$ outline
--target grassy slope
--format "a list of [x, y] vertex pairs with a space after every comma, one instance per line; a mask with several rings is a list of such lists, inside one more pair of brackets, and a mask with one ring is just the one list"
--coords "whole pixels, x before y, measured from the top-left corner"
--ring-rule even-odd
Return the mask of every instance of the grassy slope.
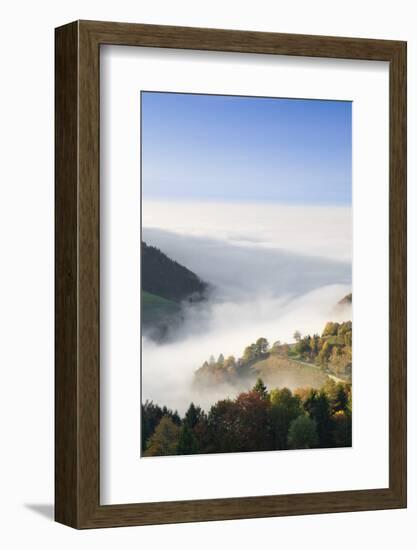
[[280, 356], [272, 355], [266, 359], [255, 363], [251, 368], [256, 372], [256, 376], [261, 377], [265, 384], [270, 387], [287, 387], [293, 390], [297, 388], [306, 387], [321, 388], [328, 378], [319, 368], [314, 366], [304, 365], [290, 359]]
[[142, 290], [142, 303], [141, 301], [142, 319], [145, 324], [159, 321], [170, 316], [178, 313], [180, 309], [179, 305], [172, 301]]

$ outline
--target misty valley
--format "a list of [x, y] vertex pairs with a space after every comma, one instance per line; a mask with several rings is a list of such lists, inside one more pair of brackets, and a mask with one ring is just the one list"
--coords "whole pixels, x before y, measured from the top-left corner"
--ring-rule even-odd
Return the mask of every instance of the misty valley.
[[[289, 258], [306, 277], [295, 276], [285, 283], [289, 254], [280, 250], [265, 250], [261, 260], [255, 246], [221, 242], [222, 250], [230, 246], [228, 257], [219, 257], [219, 243], [205, 239], [145, 229], [143, 234], [160, 246], [141, 241], [142, 384], [141, 456], [159, 456], [337, 447], [350, 447], [352, 439], [352, 330], [351, 313], [352, 295], [344, 282], [348, 282], [344, 263], [302, 256]], [[274, 266], [278, 286], [267, 294], [262, 287], [263, 277], [254, 277], [250, 268], [250, 254], [262, 269]], [[191, 242], [199, 275], [172, 255], [180, 246], [182, 262]], [[215, 277], [217, 272], [233, 274], [235, 285]], [[328, 284], [320, 279], [327, 272], [339, 284]], [[259, 285], [239, 287], [245, 276]], [[210, 268], [198, 263], [199, 253], [204, 254]]]

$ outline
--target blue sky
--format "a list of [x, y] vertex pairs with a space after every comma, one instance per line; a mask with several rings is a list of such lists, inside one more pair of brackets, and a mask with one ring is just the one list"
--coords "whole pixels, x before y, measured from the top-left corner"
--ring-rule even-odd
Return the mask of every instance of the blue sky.
[[183, 94], [151, 92], [141, 92], [142, 131], [142, 197], [148, 199], [278, 202], [288, 204], [318, 204], [351, 205], [351, 140], [351, 102]]

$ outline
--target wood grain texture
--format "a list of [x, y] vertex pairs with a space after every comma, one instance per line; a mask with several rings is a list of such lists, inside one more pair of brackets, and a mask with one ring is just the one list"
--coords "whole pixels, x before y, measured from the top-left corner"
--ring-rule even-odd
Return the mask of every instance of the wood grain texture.
[[389, 367], [390, 386], [389, 421], [390, 443], [389, 465], [390, 471], [390, 488], [406, 504], [407, 480], [406, 472], [407, 462], [407, 381], [407, 241], [407, 99], [406, 76], [407, 64], [406, 43], [400, 48], [396, 48], [390, 63], [390, 150], [389, 227], [389, 345], [390, 350]]
[[[116, 23], [79, 21], [56, 29], [56, 520], [76, 528], [88, 528], [200, 521], [397, 508], [406, 507], [406, 46], [405, 42], [360, 39]], [[100, 283], [99, 278], [99, 172], [100, 168], [99, 149], [99, 53], [101, 44], [111, 44], [204, 50], [389, 61], [390, 66], [390, 320], [389, 487], [384, 489], [303, 494], [120, 505], [100, 505], [100, 434], [99, 391], [100, 387], [99, 324]]]
[[78, 108], [78, 49], [77, 45], [78, 35], [77, 23], [66, 26], [65, 32], [56, 32], [55, 73], [56, 84], [55, 89], [55, 234], [55, 516], [56, 520], [69, 525], [77, 525], [78, 487], [78, 472], [77, 449], [79, 443], [77, 426], [78, 422], [77, 361], [78, 352], [77, 325], [77, 252], [78, 230], [77, 224], [78, 140], [77, 114]]

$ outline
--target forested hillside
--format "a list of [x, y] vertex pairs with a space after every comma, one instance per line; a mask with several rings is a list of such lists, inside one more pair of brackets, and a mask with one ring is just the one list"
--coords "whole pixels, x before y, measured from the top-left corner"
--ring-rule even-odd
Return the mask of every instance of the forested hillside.
[[145, 334], [150, 338], [160, 342], [169, 338], [183, 321], [183, 305], [185, 301], [189, 304], [205, 299], [205, 294], [208, 288], [207, 284], [191, 271], [177, 262], [171, 259], [157, 248], [142, 242], [142, 264], [141, 283], [142, 287], [141, 302], [142, 326]]
[[178, 303], [184, 300], [200, 299], [207, 289], [207, 284], [200, 279], [197, 275], [177, 262], [171, 259], [157, 248], [142, 242], [142, 290], [149, 293], [166, 299]]

